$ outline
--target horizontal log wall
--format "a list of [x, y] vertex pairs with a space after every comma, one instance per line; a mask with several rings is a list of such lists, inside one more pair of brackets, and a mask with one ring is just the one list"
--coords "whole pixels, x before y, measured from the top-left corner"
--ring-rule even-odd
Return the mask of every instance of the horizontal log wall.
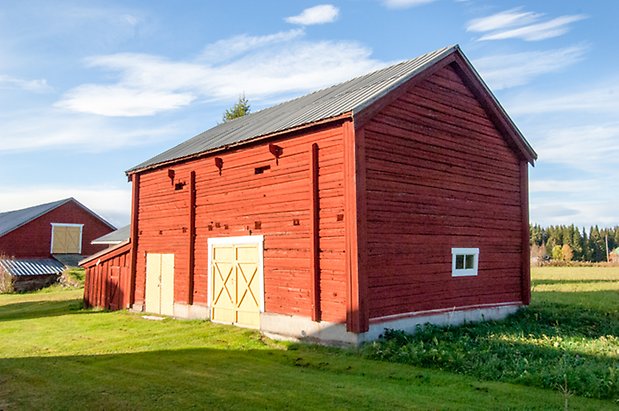
[[[454, 70], [448, 66], [413, 87], [364, 125], [366, 157], [368, 294], [370, 318], [417, 311], [480, 304], [521, 301], [522, 249], [522, 223], [520, 161], [495, 127], [478, 101]], [[480, 247], [479, 276], [452, 278], [451, 273], [451, 247]]]
[[[344, 251], [343, 143], [342, 125], [338, 124], [284, 139], [270, 142], [284, 149], [278, 160], [269, 150], [269, 143], [261, 143], [139, 174], [138, 243], [135, 301], [139, 305], [144, 299], [145, 275], [145, 253], [175, 253], [175, 301], [181, 303], [207, 304], [208, 286], [208, 238], [264, 234], [265, 311], [269, 312], [310, 317], [312, 313], [311, 237], [312, 219], [311, 159], [312, 143], [318, 143], [318, 228], [321, 320], [343, 322], [346, 318], [346, 285]], [[193, 284], [189, 281], [191, 221], [190, 208], [191, 196], [190, 191], [191, 171], [195, 171], [195, 230], [193, 264]], [[215, 156], [223, 161], [221, 172], [216, 165]], [[187, 183], [177, 191], [175, 185]], [[263, 173], [256, 174], [257, 168], [263, 168]]]

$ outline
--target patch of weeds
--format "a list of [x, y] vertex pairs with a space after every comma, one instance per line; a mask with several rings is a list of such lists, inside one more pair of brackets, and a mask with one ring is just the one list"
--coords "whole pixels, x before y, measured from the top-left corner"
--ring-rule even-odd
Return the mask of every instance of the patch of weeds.
[[491, 321], [454, 327], [440, 327], [428, 324], [418, 328], [413, 335], [399, 330], [386, 330], [378, 341], [365, 345], [362, 349], [362, 354], [369, 358], [449, 371], [472, 376], [487, 380], [517, 383], [562, 391], [568, 399], [571, 394], [602, 399], [619, 399], [619, 364], [617, 360], [619, 342], [615, 336], [619, 330], [619, 316], [597, 312], [580, 307], [569, 307], [546, 304], [535, 308], [524, 310], [503, 321]]

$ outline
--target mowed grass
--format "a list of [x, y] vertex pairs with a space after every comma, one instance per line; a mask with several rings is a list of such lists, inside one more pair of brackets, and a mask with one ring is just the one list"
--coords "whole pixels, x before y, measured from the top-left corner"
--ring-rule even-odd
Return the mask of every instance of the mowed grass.
[[388, 331], [384, 340], [365, 346], [364, 351], [367, 357], [450, 371], [491, 381], [504, 381], [557, 390], [567, 396], [573, 394], [609, 400], [609, 404], [619, 405], [619, 268], [601, 267], [577, 268], [545, 267], [534, 269], [532, 275], [532, 301], [529, 307], [504, 321], [470, 324], [460, 327], [443, 328], [428, 326], [413, 335]]
[[[479, 410], [494, 409], [562, 409], [566, 397], [558, 392], [505, 383], [481, 381], [477, 378], [406, 365], [364, 359], [358, 351], [272, 342], [254, 331], [201, 321], [147, 320], [136, 314], [85, 310], [80, 309], [81, 291], [56, 289], [32, 294], [0, 295], [0, 409], [130, 409], [134, 410], [169, 409], [365, 409], [378, 410], [411, 409]], [[608, 409], [613, 403], [574, 396], [569, 399], [570, 406], [579, 409]]]

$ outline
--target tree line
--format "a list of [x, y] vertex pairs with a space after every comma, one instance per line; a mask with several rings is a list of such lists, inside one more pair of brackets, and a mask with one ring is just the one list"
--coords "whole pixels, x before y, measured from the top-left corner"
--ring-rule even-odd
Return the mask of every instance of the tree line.
[[588, 232], [584, 227], [580, 228], [573, 225], [563, 225], [544, 227], [537, 225], [530, 225], [530, 233], [531, 255], [539, 258], [568, 261], [607, 262], [607, 253], [619, 247], [619, 226], [608, 228], [600, 228], [596, 225], [589, 228]]

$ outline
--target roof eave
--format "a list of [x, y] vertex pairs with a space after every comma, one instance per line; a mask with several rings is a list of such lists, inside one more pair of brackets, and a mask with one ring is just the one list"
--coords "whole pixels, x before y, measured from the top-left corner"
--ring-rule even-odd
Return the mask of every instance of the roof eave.
[[253, 143], [302, 131], [315, 127], [347, 120], [352, 119], [353, 113], [350, 111], [332, 117], [290, 128], [244, 140], [235, 143], [204, 151], [149, 165], [139, 168], [133, 168], [126, 171], [125, 173], [130, 179], [132, 175], [151, 170], [203, 157]]

